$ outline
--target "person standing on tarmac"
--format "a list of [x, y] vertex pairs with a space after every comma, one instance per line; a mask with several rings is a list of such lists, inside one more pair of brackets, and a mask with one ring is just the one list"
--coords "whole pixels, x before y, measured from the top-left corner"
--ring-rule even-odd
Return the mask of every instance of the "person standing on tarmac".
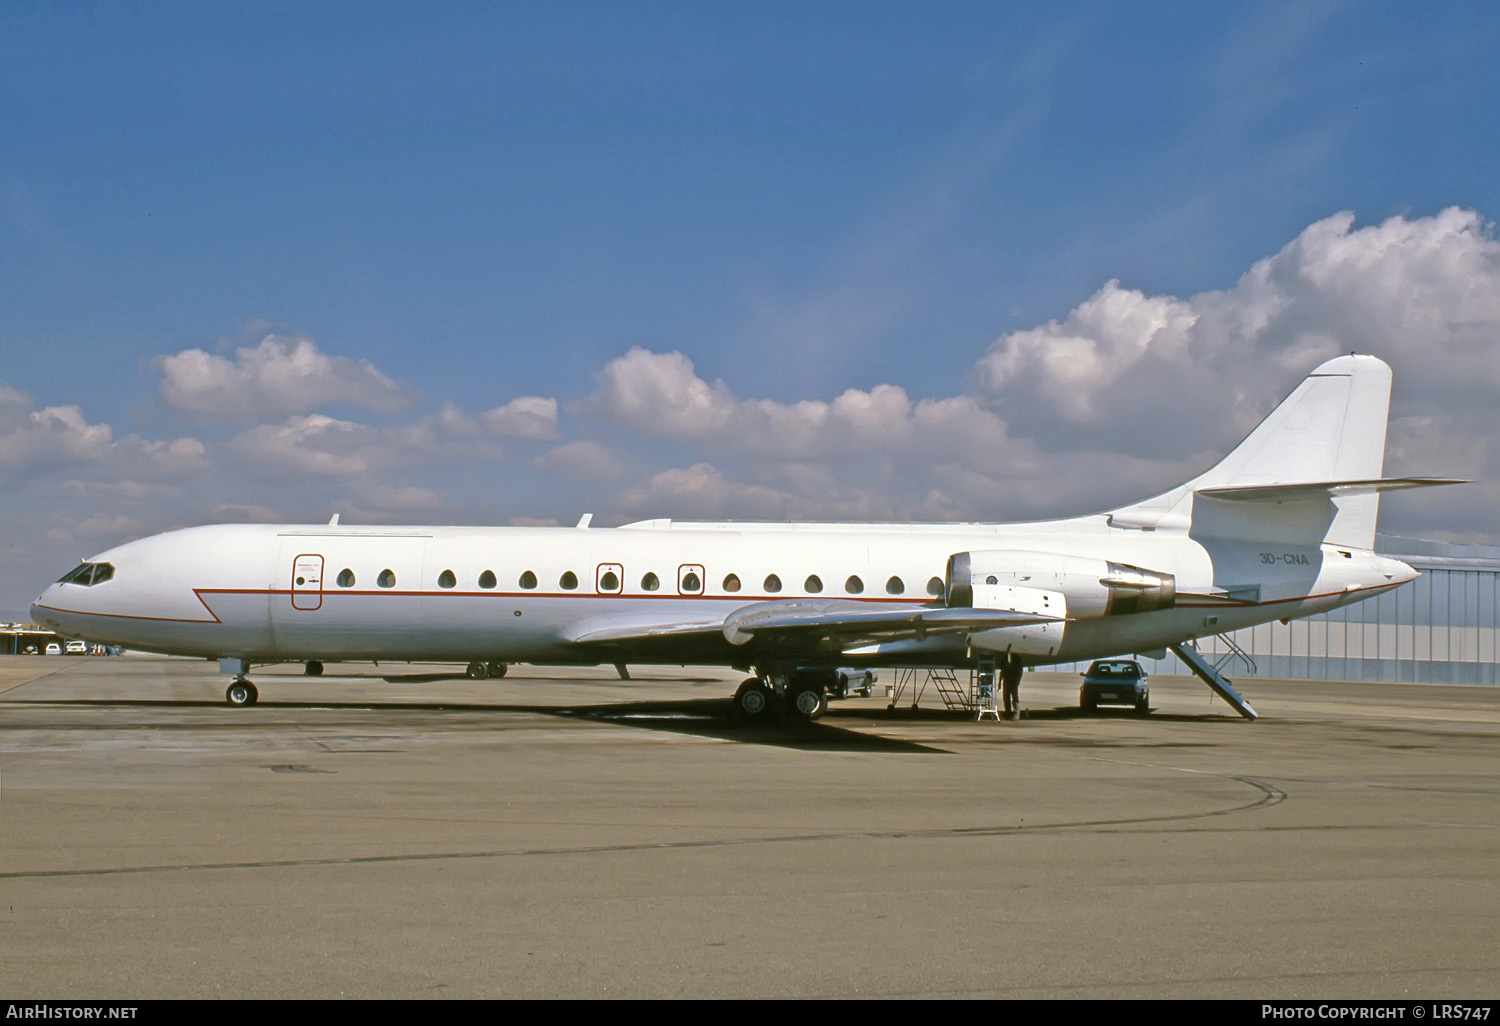
[[1002, 692], [1004, 717], [1009, 720], [1020, 718], [1019, 689], [1023, 669], [1018, 656], [1011, 655], [1006, 657], [1001, 673]]

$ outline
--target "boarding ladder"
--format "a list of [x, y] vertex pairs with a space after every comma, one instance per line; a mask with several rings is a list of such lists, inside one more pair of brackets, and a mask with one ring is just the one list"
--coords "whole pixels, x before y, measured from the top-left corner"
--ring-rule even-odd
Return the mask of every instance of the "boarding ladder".
[[974, 671], [970, 672], [969, 686], [965, 688], [953, 670], [944, 668], [899, 667], [895, 671], [896, 682], [890, 696], [889, 709], [895, 709], [908, 689], [912, 692], [911, 708], [916, 709], [927, 686], [931, 684], [938, 692], [948, 710], [952, 711], [973, 712], [976, 707], [976, 683]]

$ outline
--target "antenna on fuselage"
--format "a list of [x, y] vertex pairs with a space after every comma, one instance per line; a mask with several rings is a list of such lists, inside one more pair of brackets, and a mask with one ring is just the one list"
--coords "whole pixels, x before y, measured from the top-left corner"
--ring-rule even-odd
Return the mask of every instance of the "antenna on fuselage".
[[592, 519], [593, 515], [592, 513], [585, 513], [580, 519], [576, 526], [577, 528], [582, 529], [588, 528]]
[[338, 525], [340, 520], [340, 513], [334, 513], [328, 523], [329, 526]]

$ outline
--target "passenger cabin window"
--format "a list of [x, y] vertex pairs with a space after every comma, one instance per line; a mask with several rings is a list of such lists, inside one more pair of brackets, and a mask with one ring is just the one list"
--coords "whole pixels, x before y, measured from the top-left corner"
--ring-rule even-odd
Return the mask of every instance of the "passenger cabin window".
[[886, 592], [891, 595], [900, 595], [904, 593], [904, 582], [897, 576], [891, 576], [886, 583]]
[[861, 579], [858, 576], [852, 575], [845, 581], [845, 587], [846, 593], [853, 594], [862, 594], [864, 586]]
[[932, 577], [927, 584], [927, 593], [931, 596], [941, 596], [944, 591], [944, 585], [942, 579], [936, 577]]
[[701, 591], [702, 587], [702, 583], [699, 577], [695, 572], [689, 571], [681, 579], [680, 586], [682, 591], [694, 593]]
[[394, 572], [388, 568], [381, 571], [377, 579], [378, 586], [382, 588], [393, 588], [396, 583], [396, 577]]
[[659, 589], [660, 585], [658, 576], [652, 572], [648, 572], [643, 577], [641, 581], [641, 587], [643, 591], [653, 592]]
[[444, 570], [440, 575], [438, 579], [439, 588], [450, 589], [456, 587], [456, 577], [453, 571], [449, 570]]
[[736, 574], [731, 573], [726, 576], [723, 581], [723, 590], [727, 592], [738, 592], [741, 588], [741, 584], [740, 580]]
[[763, 583], [764, 590], [770, 593], [776, 593], [780, 591], [782, 587], [782, 583], [778, 576], [774, 574], [769, 574]]
[[804, 590], [810, 593], [821, 593], [823, 586], [819, 577], [815, 575], [809, 575], [804, 584]]
[[522, 573], [519, 579], [520, 588], [529, 590], [537, 587], [538, 583], [537, 576], [529, 570]]
[[336, 582], [339, 587], [346, 588], [353, 587], [356, 581], [356, 577], [353, 571], [349, 568], [345, 568], [337, 575]]
[[561, 588], [565, 590], [576, 590], [578, 583], [575, 572], [567, 571], [562, 574], [559, 583]]
[[478, 579], [478, 584], [481, 589], [493, 589], [497, 583], [496, 575], [491, 570], [485, 570], [480, 575]]
[[606, 571], [601, 576], [599, 580], [599, 590], [607, 592], [614, 592], [620, 590], [620, 581], [614, 571]]

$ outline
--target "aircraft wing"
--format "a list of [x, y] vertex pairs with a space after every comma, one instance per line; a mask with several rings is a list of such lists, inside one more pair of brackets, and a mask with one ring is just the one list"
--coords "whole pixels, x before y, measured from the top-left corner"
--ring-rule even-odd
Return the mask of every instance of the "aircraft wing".
[[796, 599], [748, 604], [722, 618], [592, 623], [574, 633], [570, 639], [579, 643], [612, 644], [708, 638], [716, 633], [733, 645], [823, 647], [834, 642], [841, 648], [865, 643], [909, 638], [920, 641], [931, 635], [977, 632], [996, 628], [1058, 621], [1058, 617], [1016, 610], [937, 607], [929, 604], [874, 605], [855, 601]]
[[928, 635], [979, 631], [1002, 627], [1049, 622], [1059, 618], [1042, 614], [996, 609], [950, 608], [927, 605], [879, 606], [840, 600], [791, 600], [763, 603], [745, 607], [725, 619], [723, 628], [726, 638], [735, 645], [751, 641], [792, 640], [799, 637], [814, 636], [853, 640], [869, 640], [911, 637], [920, 640]]

